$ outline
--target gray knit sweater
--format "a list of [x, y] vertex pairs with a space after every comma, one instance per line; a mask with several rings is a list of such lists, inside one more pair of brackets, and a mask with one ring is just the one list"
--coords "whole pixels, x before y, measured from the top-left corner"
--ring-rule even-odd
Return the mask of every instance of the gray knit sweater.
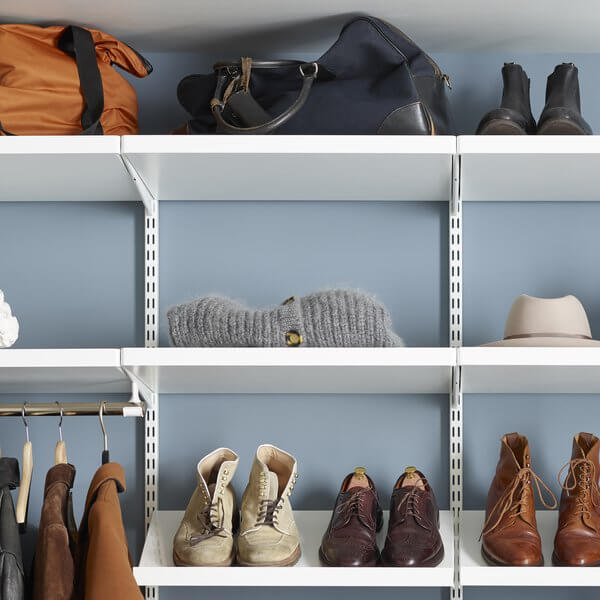
[[174, 346], [195, 347], [278, 347], [296, 345], [311, 347], [385, 347], [404, 346], [403, 341], [392, 329], [391, 318], [385, 306], [371, 296], [360, 291], [335, 289], [288, 300], [280, 306], [264, 310], [253, 310], [229, 299], [218, 297], [205, 297], [188, 303], [175, 306], [168, 311], [168, 317], [171, 339]]

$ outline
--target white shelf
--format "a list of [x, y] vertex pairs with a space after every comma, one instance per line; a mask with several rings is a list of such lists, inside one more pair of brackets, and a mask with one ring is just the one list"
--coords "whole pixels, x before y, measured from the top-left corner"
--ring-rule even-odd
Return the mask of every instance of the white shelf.
[[561, 393], [600, 393], [600, 348], [525, 348], [489, 347], [463, 347], [458, 350], [458, 360], [462, 368], [462, 388], [464, 393], [538, 393], [542, 394]]
[[0, 354], [0, 394], [31, 393], [125, 393], [130, 391], [130, 382], [120, 367], [120, 353], [118, 349], [1, 349]]
[[152, 392], [166, 394], [272, 393], [449, 394], [451, 387], [452, 368], [459, 363], [462, 368], [462, 389], [464, 393], [600, 393], [600, 348], [520, 348], [464, 347], [457, 350], [453, 348], [351, 348], [142, 348], [104, 349], [0, 349], [0, 393], [45, 393], [62, 392], [85, 393], [124, 393], [130, 390], [128, 374], [140, 383], [141, 390], [147, 400]]
[[544, 557], [544, 567], [501, 567], [487, 565], [481, 554], [481, 543], [479, 539], [485, 516], [484, 511], [463, 511], [460, 529], [461, 541], [460, 561], [461, 569], [460, 577], [462, 586], [541, 586], [545, 587], [556, 586], [568, 587], [591, 586], [600, 587], [600, 567], [554, 567], [551, 560], [554, 538], [558, 522], [558, 511], [537, 511], [538, 530], [542, 540], [542, 549]]
[[598, 52], [600, 48], [597, 32], [600, 28], [600, 18], [595, 3], [588, 0], [571, 0], [568, 12], [560, 0], [546, 0], [541, 16], [538, 3], [509, 0], [494, 4], [477, 0], [460, 0], [450, 3], [428, 0], [416, 2], [390, 2], [386, 0], [342, 0], [291, 2], [282, 3], [276, 0], [265, 0], [255, 3], [192, 2], [188, 0], [173, 0], [167, 4], [160, 0], [130, 0], [126, 2], [109, 1], [100, 10], [91, 3], [68, 0], [28, 0], [2, 0], [3, 22], [62, 23], [94, 25], [143, 50], [161, 51], [176, 50], [210, 51], [210, 60], [222, 59], [228, 44], [241, 52], [245, 46], [254, 57], [259, 47], [261, 56], [273, 56], [285, 49], [314, 53], [321, 45], [331, 43], [350, 14], [367, 12], [393, 22], [430, 52], [487, 52], [508, 53], [512, 56], [522, 53], [551, 53]]
[[[203, 586], [207, 587], [254, 586], [298, 587], [450, 587], [453, 582], [454, 549], [451, 517], [449, 511], [442, 511], [440, 515], [441, 522], [440, 526], [445, 548], [445, 556], [441, 564], [434, 568], [338, 568], [321, 566], [318, 556], [318, 549], [331, 515], [330, 511], [294, 511], [295, 519], [301, 535], [302, 558], [294, 567], [272, 567], [254, 568], [232, 567], [225, 570], [221, 567], [175, 567], [172, 558], [172, 541], [184, 513], [179, 511], [156, 511], [153, 515], [139, 566], [134, 568], [134, 574], [139, 585], [156, 586]], [[384, 526], [378, 536], [378, 546], [382, 549], [387, 531], [387, 512]]]
[[448, 201], [450, 196], [452, 157], [456, 150], [456, 138], [450, 136], [139, 136], [124, 136], [122, 149], [153, 196], [159, 200], [202, 200], [395, 201]]
[[117, 136], [5, 136], [0, 138], [0, 201], [139, 201], [140, 198], [124, 165], [120, 153], [121, 138]]
[[458, 152], [461, 158], [461, 197], [463, 201], [600, 201], [599, 177], [600, 167], [600, 137], [596, 136], [459, 136], [458, 141]]
[[122, 352], [122, 367], [150, 390], [163, 394], [260, 393], [334, 393], [413, 394], [417, 393], [438, 394], [449, 394], [451, 382], [451, 371], [455, 361], [455, 350], [448, 348], [333, 349], [317, 348], [219, 348], [215, 349], [197, 348], [125, 348]]

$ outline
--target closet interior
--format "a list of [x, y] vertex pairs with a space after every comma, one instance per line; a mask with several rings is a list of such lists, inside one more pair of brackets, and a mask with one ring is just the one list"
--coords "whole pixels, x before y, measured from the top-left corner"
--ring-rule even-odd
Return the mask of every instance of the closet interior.
[[[365, 7], [352, 0], [284, 5], [267, 0], [256, 6], [134, 0], [104, 6], [10, 2], [1, 8], [3, 23], [71, 23], [105, 30], [139, 50], [155, 67], [146, 79], [127, 78], [138, 92], [140, 135], [0, 136], [0, 286], [20, 323], [20, 337], [14, 347], [0, 349], [0, 417], [1, 455], [21, 457], [25, 426], [33, 446], [32, 505], [23, 542], [26, 557], [32, 553], [44, 482], [40, 470], [54, 464], [54, 442], [64, 440], [80, 474], [74, 488], [76, 514], [81, 514], [85, 499], [78, 487], [100, 464], [103, 449], [123, 464], [129, 483], [121, 501], [135, 580], [148, 599], [196, 597], [199, 587], [224, 599], [243, 586], [245, 595], [294, 594], [293, 587], [326, 599], [332, 587], [352, 595], [403, 596], [482, 598], [490, 588], [510, 587], [519, 598], [566, 598], [574, 587], [599, 587], [600, 568], [557, 567], [551, 563], [557, 512], [537, 510], [545, 565], [498, 568], [485, 563], [479, 539], [484, 523], [485, 495], [497, 461], [498, 438], [509, 430], [528, 433], [538, 470], [556, 493], [556, 475], [575, 431], [600, 432], [596, 395], [600, 392], [600, 347], [485, 347], [501, 337], [511, 303], [521, 293], [552, 298], [573, 293], [583, 302], [594, 334], [600, 333], [600, 286], [597, 282], [600, 146], [598, 136], [474, 136], [478, 120], [500, 100], [502, 63], [517, 59], [528, 66], [536, 115], [543, 105], [543, 82], [555, 64], [572, 60], [579, 65], [583, 108], [591, 127], [600, 132], [598, 11], [581, 0], [574, 3], [587, 17], [575, 19], [554, 0], [542, 11], [512, 0], [494, 7], [467, 0], [451, 6], [431, 0], [411, 5], [378, 0]], [[209, 73], [213, 62], [237, 56], [311, 60], [330, 47], [347, 19], [366, 10], [406, 31], [451, 75], [450, 104], [456, 120], [456, 136], [280, 136], [176, 135], [171, 133], [190, 117], [177, 103], [176, 84], [189, 73]], [[253, 451], [264, 442], [288, 449], [298, 458], [299, 480], [292, 501], [303, 552], [297, 565], [286, 567], [176, 567], [173, 560], [173, 539], [196, 481], [196, 463], [217, 446], [239, 447], [241, 482], [249, 471]], [[369, 289], [386, 303], [405, 348], [172, 348], [165, 311], [176, 303], [214, 293], [238, 298], [256, 307], [333, 286]], [[384, 509], [394, 481], [410, 463], [422, 466], [437, 494], [445, 555], [438, 567], [324, 567], [318, 553], [341, 478], [361, 463], [380, 481]], [[377, 539], [383, 548], [385, 526]]]

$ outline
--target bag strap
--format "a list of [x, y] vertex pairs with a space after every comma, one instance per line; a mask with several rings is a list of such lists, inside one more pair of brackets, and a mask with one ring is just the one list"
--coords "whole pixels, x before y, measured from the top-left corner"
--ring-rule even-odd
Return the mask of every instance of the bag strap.
[[104, 108], [103, 85], [98, 65], [94, 42], [91, 33], [86, 29], [76, 26], [67, 26], [59, 39], [58, 46], [61, 50], [75, 58], [84, 102], [84, 108], [81, 119], [82, 130], [81, 134], [86, 135], [92, 134], [102, 135], [103, 131], [100, 121]]
[[308, 99], [313, 84], [317, 77], [320, 66], [316, 63], [307, 63], [299, 65], [299, 70], [302, 77], [302, 86], [298, 96], [291, 106], [276, 117], [266, 122], [256, 126], [248, 127], [238, 127], [227, 122], [224, 118], [222, 114], [226, 104], [221, 100], [217, 98], [213, 98], [210, 103], [212, 112], [216, 121], [220, 128], [229, 133], [238, 134], [270, 134], [294, 116], [305, 104]]
[[[76, 26], [67, 26], [58, 41], [58, 47], [64, 52], [74, 57], [76, 62], [81, 89], [84, 100], [84, 108], [81, 119], [82, 128], [81, 135], [103, 135], [103, 130], [100, 121], [104, 108], [103, 84], [97, 62], [95, 47], [91, 33], [86, 29]], [[9, 136], [15, 135], [2, 127], [0, 122], [0, 133]]]

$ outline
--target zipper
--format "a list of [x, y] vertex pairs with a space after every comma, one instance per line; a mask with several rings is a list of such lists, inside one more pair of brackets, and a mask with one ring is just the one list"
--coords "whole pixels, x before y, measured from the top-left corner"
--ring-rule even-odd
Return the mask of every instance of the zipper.
[[[404, 39], [415, 47], [419, 48], [425, 58], [430, 64], [434, 70], [436, 77], [444, 79], [450, 90], [451, 89], [449, 76], [443, 73], [435, 61], [426, 53], [409, 37], [404, 32], [397, 30], [398, 32]], [[361, 19], [366, 21], [371, 24], [388, 43], [392, 47], [407, 60], [408, 60], [404, 54], [385, 32], [378, 23], [367, 17], [360, 17]]]

